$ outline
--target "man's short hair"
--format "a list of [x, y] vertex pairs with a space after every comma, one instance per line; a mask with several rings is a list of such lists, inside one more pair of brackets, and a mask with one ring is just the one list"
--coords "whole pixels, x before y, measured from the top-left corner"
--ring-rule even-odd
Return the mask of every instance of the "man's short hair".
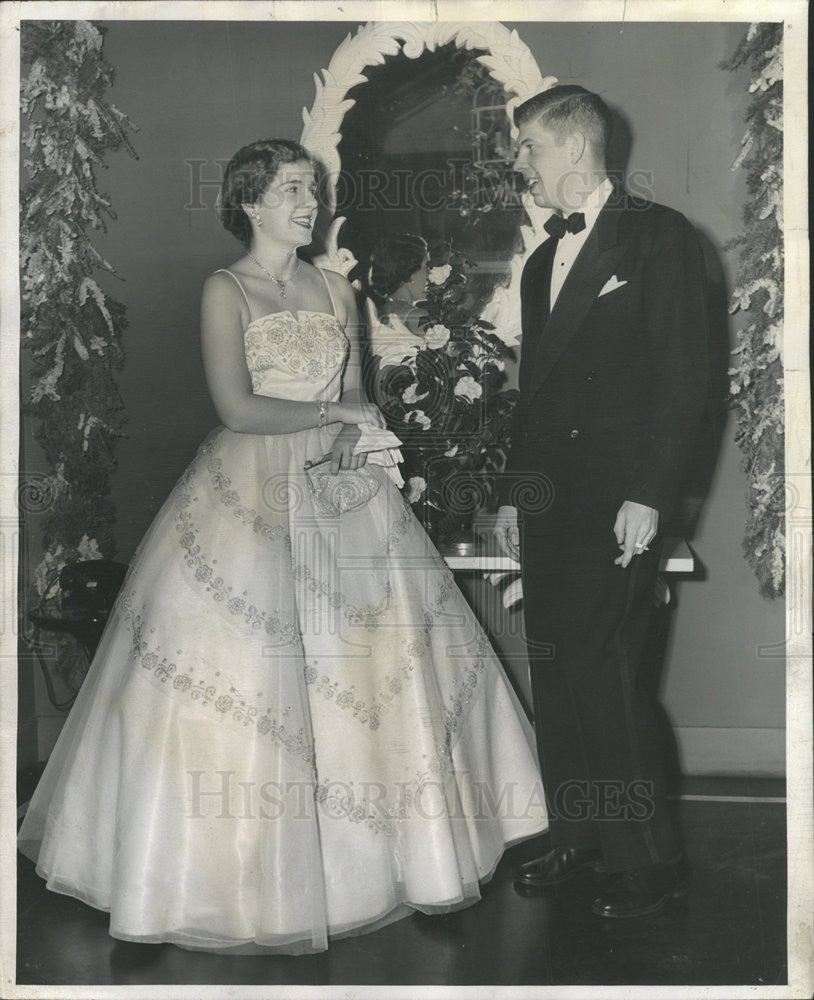
[[603, 100], [597, 95], [578, 85], [558, 85], [536, 95], [519, 105], [514, 112], [514, 122], [518, 127], [538, 118], [541, 126], [555, 133], [561, 142], [569, 133], [581, 132], [592, 145], [596, 154], [604, 159], [612, 126], [611, 112]]

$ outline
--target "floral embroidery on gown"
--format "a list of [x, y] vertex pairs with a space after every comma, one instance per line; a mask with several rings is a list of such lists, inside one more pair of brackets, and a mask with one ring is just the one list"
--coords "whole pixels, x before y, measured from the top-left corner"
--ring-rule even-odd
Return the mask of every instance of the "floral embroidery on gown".
[[[302, 465], [328, 452], [340, 425], [273, 436], [239, 434], [219, 426], [205, 441], [142, 539], [81, 691], [26, 814], [18, 841], [50, 888], [110, 912], [110, 933], [117, 938], [214, 950], [304, 952], [326, 949], [329, 937], [368, 931], [416, 910], [441, 913], [475, 902], [508, 844], [545, 830], [546, 816], [531, 728], [478, 622], [412, 512], [383, 467], [367, 464], [382, 485], [368, 505], [335, 518], [311, 505]], [[338, 320], [328, 313], [279, 311], [251, 321], [245, 332], [245, 352], [255, 393], [301, 400], [338, 399], [349, 344]]]

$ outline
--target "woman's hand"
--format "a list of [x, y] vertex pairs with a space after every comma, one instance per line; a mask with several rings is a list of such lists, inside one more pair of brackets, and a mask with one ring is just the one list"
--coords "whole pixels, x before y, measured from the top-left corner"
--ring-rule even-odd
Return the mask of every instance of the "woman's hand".
[[333, 476], [341, 469], [350, 469], [354, 470], [365, 464], [367, 460], [367, 454], [354, 455], [353, 450], [361, 435], [361, 429], [353, 423], [346, 423], [335, 438], [332, 450], [332, 455], [330, 467], [330, 471]]

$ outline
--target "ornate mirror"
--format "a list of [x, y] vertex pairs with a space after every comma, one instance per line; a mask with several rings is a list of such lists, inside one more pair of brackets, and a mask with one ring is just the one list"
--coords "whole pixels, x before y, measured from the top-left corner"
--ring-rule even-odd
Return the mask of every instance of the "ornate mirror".
[[[321, 75], [315, 73], [316, 97], [311, 110], [304, 110], [303, 144], [318, 156], [326, 172], [326, 202], [331, 221], [326, 234], [324, 264], [350, 277], [358, 276], [358, 265], [378, 239], [395, 231], [415, 231], [430, 241], [451, 241], [476, 261], [483, 292], [482, 317], [500, 327], [503, 340], [516, 343], [520, 334], [519, 279], [525, 259], [537, 247], [548, 212], [538, 209], [526, 195], [518, 194], [506, 165], [512, 136], [511, 115], [517, 103], [557, 82], [554, 77], [542, 77], [535, 59], [516, 33], [499, 24], [369, 22], [344, 40]], [[507, 209], [486, 224], [484, 217], [497, 204]]]

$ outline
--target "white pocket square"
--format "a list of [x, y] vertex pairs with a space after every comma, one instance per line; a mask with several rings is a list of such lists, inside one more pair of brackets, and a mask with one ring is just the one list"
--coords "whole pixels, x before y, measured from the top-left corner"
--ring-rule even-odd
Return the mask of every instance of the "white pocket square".
[[605, 284], [599, 293], [598, 298], [613, 291], [627, 284], [627, 280], [619, 280], [614, 274]]

